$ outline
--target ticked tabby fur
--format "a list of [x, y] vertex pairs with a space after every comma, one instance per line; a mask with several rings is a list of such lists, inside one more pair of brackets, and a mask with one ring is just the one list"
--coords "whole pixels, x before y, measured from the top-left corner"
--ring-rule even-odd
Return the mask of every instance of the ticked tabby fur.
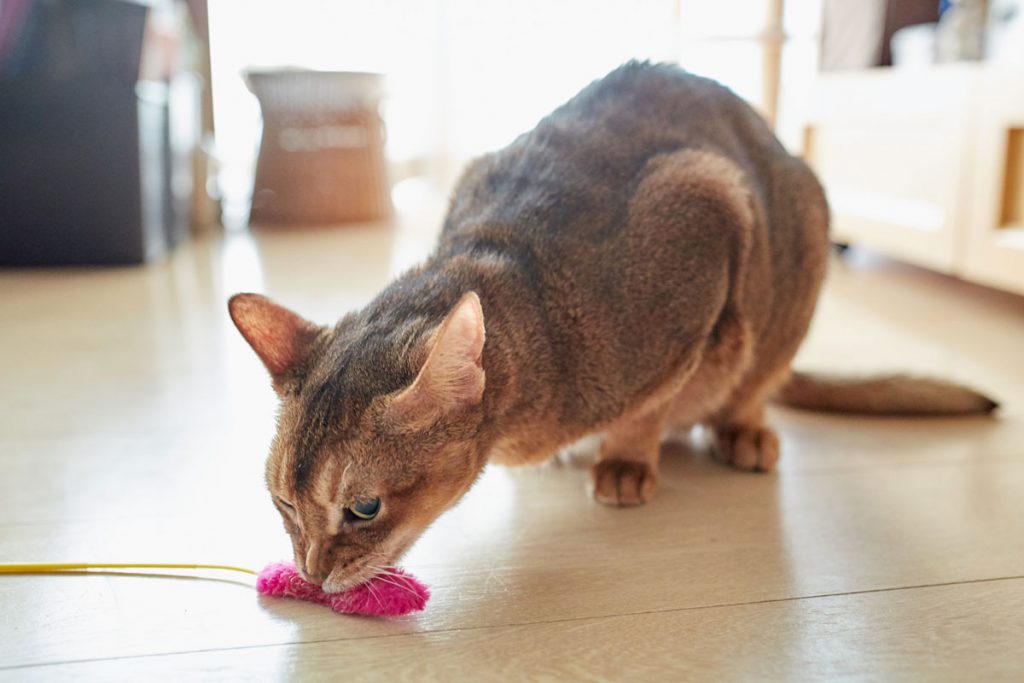
[[[775, 389], [789, 404], [882, 413], [961, 413], [990, 411], [995, 405], [983, 396], [951, 384], [895, 377], [861, 383], [791, 375], [789, 364], [806, 332], [827, 266], [828, 212], [821, 188], [807, 167], [784, 151], [759, 116], [727, 89], [671, 66], [630, 63], [592, 84], [507, 147], [473, 162], [456, 187], [437, 249], [423, 264], [398, 278], [363, 309], [347, 315], [331, 328], [316, 325], [257, 294], [239, 294], [229, 302], [232, 319], [269, 370], [281, 402], [277, 432], [267, 464], [267, 483], [293, 541], [296, 563], [307, 578], [334, 592], [355, 584], [395, 561], [432, 521], [466, 492], [488, 462], [523, 464], [541, 462], [565, 445], [593, 433], [604, 434], [592, 479], [595, 500], [610, 505], [642, 505], [655, 493], [660, 436], [667, 427], [704, 424], [716, 434], [721, 460], [741, 470], [771, 470], [779, 455], [778, 438], [763, 421], [763, 405]], [[371, 520], [352, 514], [377, 505]]]

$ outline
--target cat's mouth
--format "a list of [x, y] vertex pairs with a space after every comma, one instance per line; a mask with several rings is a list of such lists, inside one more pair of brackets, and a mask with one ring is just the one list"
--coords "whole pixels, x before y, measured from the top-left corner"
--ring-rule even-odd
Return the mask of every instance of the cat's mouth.
[[385, 554], [371, 554], [363, 557], [356, 563], [358, 568], [344, 567], [335, 567], [321, 585], [321, 589], [326, 593], [338, 593], [367, 582], [379, 575], [388, 574], [396, 561], [402, 556], [411, 544], [411, 540], [405, 538], [394, 552]]
[[376, 567], [365, 566], [355, 571], [344, 571], [340, 568], [335, 568], [323, 582], [320, 588], [326, 593], [339, 593], [351, 588], [367, 582], [381, 572]]

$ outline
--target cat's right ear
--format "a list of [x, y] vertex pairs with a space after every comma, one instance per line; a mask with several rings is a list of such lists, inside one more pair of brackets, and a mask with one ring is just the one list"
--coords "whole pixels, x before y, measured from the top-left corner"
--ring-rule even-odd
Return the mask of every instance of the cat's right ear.
[[412, 384], [392, 399], [391, 408], [401, 421], [421, 422], [431, 420], [444, 413], [478, 404], [482, 399], [485, 383], [485, 372], [481, 363], [486, 334], [480, 299], [474, 291], [463, 296], [427, 342], [429, 353]]
[[322, 328], [262, 295], [250, 293], [239, 293], [230, 298], [228, 305], [231, 318], [238, 330], [256, 353], [271, 375], [275, 388], [279, 390], [298, 364], [305, 360]]

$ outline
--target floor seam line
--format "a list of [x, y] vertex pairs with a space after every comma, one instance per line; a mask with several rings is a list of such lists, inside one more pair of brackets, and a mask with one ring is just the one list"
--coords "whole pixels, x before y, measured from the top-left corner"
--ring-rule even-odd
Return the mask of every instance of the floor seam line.
[[476, 626], [461, 628], [449, 628], [349, 638], [334, 638], [191, 650], [71, 660], [9, 666], [0, 666], [0, 671], [10, 671], [57, 666], [198, 654], [252, 650], [266, 648], [309, 645], [338, 642], [355, 642], [402, 637], [412, 635], [423, 635], [492, 630], [525, 626], [546, 625], [625, 617], [679, 613], [754, 605], [762, 605], [851, 596], [978, 584], [1003, 581], [1024, 580], [1024, 575], [1006, 576], [931, 583], [789, 597], [674, 608], [603, 615], [591, 615], [559, 619]]

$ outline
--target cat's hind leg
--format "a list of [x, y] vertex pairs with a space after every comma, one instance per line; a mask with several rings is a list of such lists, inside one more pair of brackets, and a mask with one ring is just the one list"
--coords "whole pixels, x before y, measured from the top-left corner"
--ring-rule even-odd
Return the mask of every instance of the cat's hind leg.
[[764, 472], [773, 471], [778, 460], [780, 451], [778, 438], [774, 430], [763, 424], [736, 424], [720, 425], [715, 428], [717, 442], [712, 452], [723, 462], [739, 470]]
[[605, 505], [622, 507], [642, 505], [650, 500], [656, 488], [661, 435], [666, 419], [666, 408], [660, 408], [640, 415], [622, 419], [613, 425], [606, 433], [601, 445], [597, 460], [591, 471], [592, 492], [595, 500]]
[[779, 458], [780, 448], [778, 436], [773, 429], [764, 423], [764, 405], [768, 394], [787, 376], [788, 368], [763, 378], [753, 386], [748, 383], [741, 387], [733, 402], [711, 420], [710, 424], [717, 440], [711, 452], [717, 459], [739, 470], [767, 472], [773, 470]]
[[737, 309], [761, 315], [761, 324], [753, 323], [751, 327], [760, 331], [753, 347], [752, 363], [729, 398], [708, 422], [717, 435], [719, 458], [737, 469], [751, 471], [771, 471], [779, 458], [779, 440], [775, 432], [764, 423], [764, 406], [767, 396], [788, 378], [790, 364], [808, 328], [816, 303], [827, 263], [828, 210], [820, 187], [809, 169], [800, 161], [786, 157], [777, 160], [773, 169], [774, 207], [767, 217], [772, 226], [771, 245], [763, 245], [762, 260], [770, 253], [773, 266], [770, 271], [753, 269], [737, 293]]

